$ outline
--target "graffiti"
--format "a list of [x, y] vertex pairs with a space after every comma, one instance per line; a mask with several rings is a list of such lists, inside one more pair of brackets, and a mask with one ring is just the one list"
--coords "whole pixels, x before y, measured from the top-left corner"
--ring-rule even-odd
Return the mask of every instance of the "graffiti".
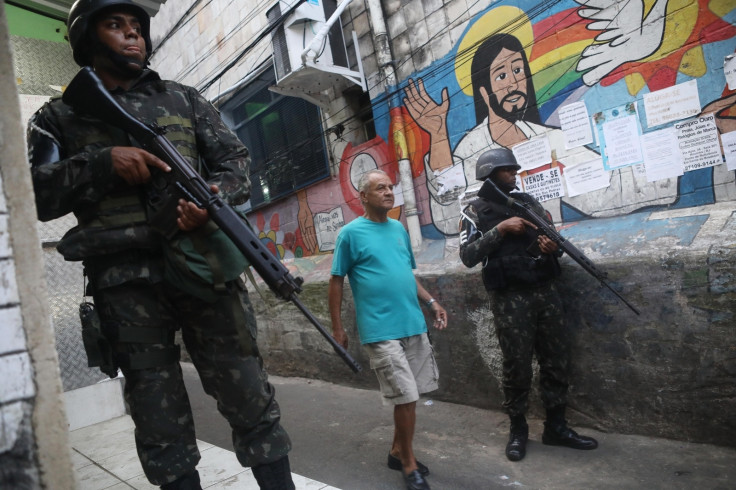
[[335, 243], [339, 229], [345, 224], [342, 209], [338, 207], [330, 211], [316, 214], [314, 218], [315, 225], [317, 228], [317, 235], [320, 251], [327, 251], [334, 250]]
[[[479, 185], [475, 178], [475, 162], [481, 153], [492, 148], [511, 148], [524, 166], [518, 185], [536, 188], [555, 221], [571, 222], [586, 218], [620, 216], [645, 208], [684, 207], [712, 203], [719, 199], [733, 199], [734, 172], [722, 164], [712, 137], [708, 139], [707, 166], [691, 161], [707, 149], [699, 147], [677, 156], [684, 171], [674, 173], [660, 146], [671, 139], [658, 131], [672, 131], [687, 118], [708, 118], [711, 114], [719, 135], [736, 131], [736, 92], [727, 88], [723, 68], [724, 59], [733, 53], [735, 9], [732, 0], [563, 0], [542, 5], [534, 0], [493, 1], [465, 25], [450, 52], [399, 81], [400, 107], [387, 108], [385, 93], [373, 97], [377, 137], [360, 145], [349, 143], [334, 152], [340, 157], [336, 175], [270, 207], [257, 219], [262, 241], [280, 258], [305, 257], [331, 252], [339, 227], [363, 214], [357, 183], [364, 171], [380, 167], [399, 185], [399, 162], [410, 170], [423, 236], [438, 239], [456, 235], [461, 203], [471, 197]], [[616, 121], [610, 116], [624, 108], [629, 121]], [[401, 204], [389, 216], [401, 220]], [[647, 160], [652, 154], [661, 158], [648, 167]], [[674, 94], [687, 92], [690, 102]], [[676, 117], [665, 113], [671, 110], [685, 115]], [[642, 158], [624, 158], [629, 152]]]
[[[494, 147], [517, 148], [533, 139], [546, 138], [552, 150], [544, 163], [528, 170], [522, 177], [559, 166], [561, 171], [597, 160], [608, 161], [607, 147], [601, 140], [571, 149], [560, 126], [560, 110], [575, 102], [584, 102], [594, 115], [623, 104], [633, 108], [636, 118], [643, 117], [636, 109], [642, 98], [635, 98], [646, 86], [652, 91], [674, 85], [676, 72], [711, 79], [702, 54], [708, 44], [735, 37], [734, 27], [717, 16], [730, 10], [722, 5], [708, 11], [707, 2], [685, 3], [678, 0], [636, 1], [592, 0], [578, 2], [582, 8], [565, 8], [564, 3], [541, 16], [512, 5], [495, 6], [479, 16], [468, 27], [448, 60], [439, 60], [436, 64], [454, 64], [454, 78], [437, 79], [417, 72], [404, 83], [404, 105], [416, 124], [430, 136], [424, 163], [432, 222], [443, 235], [456, 235], [461, 199], [479, 186], [475, 179], [475, 162], [482, 152]], [[648, 182], [640, 160], [610, 170], [607, 185], [583, 192], [545, 202], [556, 221], [622, 215], [644, 207], [677, 205], [683, 189], [709, 176], [690, 171], [683, 176]], [[736, 125], [732, 113], [734, 98], [722, 97], [705, 108], [720, 111], [717, 123], [721, 131]], [[702, 205], [714, 199], [702, 193], [695, 201]], [[712, 85], [700, 84], [701, 93], [712, 93]], [[627, 144], [638, 153], [638, 137]], [[437, 73], [437, 67], [430, 67], [425, 73]], [[618, 82], [624, 80], [625, 93]]]

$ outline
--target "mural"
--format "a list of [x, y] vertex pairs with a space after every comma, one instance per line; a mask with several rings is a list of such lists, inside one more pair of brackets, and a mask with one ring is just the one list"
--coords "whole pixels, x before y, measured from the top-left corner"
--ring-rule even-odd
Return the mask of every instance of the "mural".
[[[736, 80], [728, 87], [723, 62], [734, 53], [736, 11], [732, 0], [565, 0], [550, 2], [519, 0], [512, 2], [495, 2], [471, 20], [449, 54], [395, 86], [398, 102], [387, 110], [375, 110], [378, 137], [359, 146], [347, 145], [342, 153], [338, 176], [299, 193], [298, 206], [284, 205], [274, 212], [262, 234], [282, 258], [306, 256], [332, 251], [339, 226], [362, 214], [356, 183], [360, 175], [370, 168], [383, 168], [399, 183], [398, 160], [409, 159], [423, 236], [433, 238], [456, 235], [461, 202], [470, 198], [480, 185], [475, 179], [475, 161], [482, 152], [495, 147], [511, 148], [521, 164], [518, 187], [537, 196], [558, 222], [627, 214], [642, 209], [694, 206], [716, 202], [724, 185], [734, 186], [734, 173], [724, 162], [723, 142], [736, 127]], [[292, 223], [294, 232], [279, 232], [279, 223]], [[392, 216], [401, 219], [399, 198]], [[386, 105], [385, 95], [374, 102]], [[721, 198], [734, 199], [730, 190]]]

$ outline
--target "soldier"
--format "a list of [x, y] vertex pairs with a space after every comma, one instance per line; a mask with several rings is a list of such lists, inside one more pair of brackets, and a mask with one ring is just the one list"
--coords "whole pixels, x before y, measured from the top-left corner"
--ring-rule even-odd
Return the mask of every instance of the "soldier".
[[[479, 197], [470, 203], [461, 214], [459, 251], [462, 262], [469, 268], [483, 262], [482, 276], [485, 288], [489, 292], [496, 333], [503, 356], [503, 372], [504, 408], [511, 420], [510, 435], [505, 454], [510, 461], [519, 461], [524, 457], [528, 435], [528, 426], [525, 418], [532, 378], [532, 357], [535, 352], [540, 368], [541, 397], [547, 413], [542, 440], [544, 444], [565, 446], [577, 449], [595, 449], [598, 441], [578, 434], [567, 426], [565, 415], [566, 398], [568, 387], [569, 335], [564, 323], [562, 303], [554, 283], [561, 271], [557, 259], [560, 254], [557, 244], [545, 236], [536, 232], [536, 226], [513, 213], [509, 208]], [[506, 195], [516, 189], [516, 174], [520, 167], [510, 149], [490, 149], [479, 157], [476, 166], [476, 180], [483, 181], [490, 178]], [[516, 192], [512, 196], [531, 205], [534, 212], [552, 222], [539, 202], [530, 195]]]
[[[122, 131], [90, 117], [55, 99], [46, 104], [30, 121], [28, 134], [31, 168], [39, 217], [44, 222], [73, 212], [79, 224], [66, 233], [57, 247], [66, 260], [83, 262], [99, 319], [98, 337], [84, 344], [90, 358], [113, 378], [120, 368], [125, 377], [124, 395], [136, 428], [135, 437], [139, 458], [148, 481], [165, 489], [201, 489], [197, 466], [199, 459], [192, 414], [179, 363], [179, 346], [174, 343], [175, 331], [181, 329], [183, 341], [201, 378], [205, 391], [217, 400], [219, 410], [231, 425], [235, 452], [241, 465], [251, 467], [261, 489], [294, 489], [287, 455], [292, 445], [280, 422], [280, 411], [267, 378], [257, 346], [255, 316], [240, 275], [246, 266], [240, 257], [220, 256], [214, 260], [206, 247], [195, 252], [182, 243], [208, 243], [215, 227], [205, 211], [182, 199], [173, 205], [168, 221], [180, 230], [173, 240], [166, 240], [147, 221], [148, 186], [153, 174], [171, 170], [164, 162], [142, 149]], [[162, 79], [147, 67], [151, 47], [149, 14], [130, 0], [79, 0], [70, 8], [68, 34], [75, 61], [81, 66], [92, 66], [114, 98], [130, 113], [147, 124], [165, 127], [168, 138], [224, 199], [234, 206], [249, 199], [249, 152], [221, 120], [216, 110], [192, 88]], [[206, 281], [187, 265], [202, 258], [212, 269]], [[238, 268], [227, 268], [217, 285], [216, 263], [238, 263]], [[85, 341], [95, 332], [84, 326]]]

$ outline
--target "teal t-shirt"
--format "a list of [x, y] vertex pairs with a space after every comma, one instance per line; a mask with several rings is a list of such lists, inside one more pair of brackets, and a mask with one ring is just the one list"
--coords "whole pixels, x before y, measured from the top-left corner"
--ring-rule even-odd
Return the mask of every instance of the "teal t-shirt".
[[331, 275], [348, 276], [355, 303], [358, 330], [361, 344], [401, 338], [421, 334], [427, 331], [425, 320], [418, 302], [416, 283], [413, 270], [416, 266], [408, 234], [400, 222], [389, 218], [387, 222], [379, 223], [360, 217], [342, 227], [338, 235], [334, 252]]

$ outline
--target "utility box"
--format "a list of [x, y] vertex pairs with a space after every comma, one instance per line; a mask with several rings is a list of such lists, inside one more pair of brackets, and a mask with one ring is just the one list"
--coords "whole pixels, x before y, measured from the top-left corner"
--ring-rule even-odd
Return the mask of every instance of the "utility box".
[[[270, 88], [273, 92], [304, 98], [323, 107], [328, 102], [323, 92], [330, 88], [343, 89], [349, 85], [346, 81], [359, 85], [366, 90], [357, 43], [354, 35], [354, 43], [359, 71], [355, 72], [350, 70], [342, 28], [339, 18], [331, 25], [324, 36], [313, 49], [315, 53], [314, 57], [306, 57], [306, 52], [315, 40], [326, 27], [328, 21], [338, 8], [336, 0], [307, 0], [292, 10], [298, 0], [281, 0], [267, 11], [267, 18], [270, 26], [276, 26], [272, 33], [273, 58], [276, 77], [276, 86]], [[351, 0], [343, 0], [344, 5]]]

